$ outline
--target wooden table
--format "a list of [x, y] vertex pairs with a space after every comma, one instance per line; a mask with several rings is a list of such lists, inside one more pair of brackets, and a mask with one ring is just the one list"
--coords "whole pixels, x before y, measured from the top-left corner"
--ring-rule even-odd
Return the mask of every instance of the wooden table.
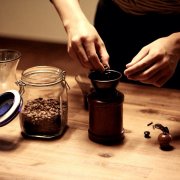
[[[84, 110], [81, 91], [73, 77], [67, 77], [67, 81], [71, 88], [69, 91], [69, 109], [68, 128], [64, 136], [59, 139], [51, 141], [29, 140], [22, 138], [21, 131], [18, 118], [0, 129], [0, 180], [55, 180], [82, 180], [86, 180], [90, 179], [99, 180], [134, 180], [148, 179], [157, 180], [161, 179], [166, 180], [180, 180], [180, 91], [176, 90], [170, 90], [161, 88], [147, 87], [123, 83], [119, 83], [118, 89], [125, 94], [124, 108], [123, 113], [123, 120], [125, 132], [125, 136], [124, 143], [119, 145], [107, 146], [95, 143], [88, 139], [88, 124], [89, 118], [88, 111]], [[164, 151], [160, 149], [157, 141], [157, 137], [161, 131], [146, 125], [151, 121], [154, 123], [160, 123], [169, 128], [173, 138], [172, 144], [174, 150], [168, 151]], [[151, 139], [144, 138], [144, 131], [147, 130], [151, 132]]]

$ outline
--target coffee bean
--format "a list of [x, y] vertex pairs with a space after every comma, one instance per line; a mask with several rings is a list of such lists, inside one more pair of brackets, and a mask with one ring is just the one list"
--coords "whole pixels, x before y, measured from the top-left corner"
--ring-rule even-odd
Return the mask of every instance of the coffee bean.
[[145, 139], [146, 138], [150, 138], [150, 132], [149, 131], [145, 131], [144, 134]]
[[22, 126], [26, 132], [26, 134], [43, 135], [51, 135], [56, 134], [60, 131], [61, 127], [61, 122], [60, 107], [60, 103], [58, 100], [54, 99], [47, 99], [39, 98], [27, 102], [27, 104], [25, 104], [24, 109], [21, 113]]

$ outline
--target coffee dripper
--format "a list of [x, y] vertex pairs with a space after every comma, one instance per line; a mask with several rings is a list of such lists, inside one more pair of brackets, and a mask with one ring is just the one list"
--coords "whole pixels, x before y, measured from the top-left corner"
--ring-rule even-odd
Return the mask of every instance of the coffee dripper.
[[89, 128], [88, 132], [89, 136], [89, 139], [95, 142], [103, 144], [112, 144], [121, 143], [124, 138], [123, 119], [123, 108], [124, 94], [116, 89], [121, 77], [122, 76], [120, 72], [113, 70], [105, 70], [104, 72], [94, 71], [90, 72], [89, 77], [93, 86], [95, 90], [95, 91], [91, 93], [88, 95], [89, 111]]

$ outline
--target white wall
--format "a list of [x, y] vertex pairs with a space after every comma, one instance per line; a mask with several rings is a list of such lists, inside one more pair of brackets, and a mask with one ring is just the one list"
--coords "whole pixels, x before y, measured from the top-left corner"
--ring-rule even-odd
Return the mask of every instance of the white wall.
[[[63, 27], [59, 17], [55, 9], [49, 0], [0, 0], [0, 36], [7, 37], [11, 37], [23, 39], [27, 39], [44, 41], [57, 42], [66, 42], [66, 34]], [[81, 6], [88, 19], [93, 23], [94, 16], [96, 5], [98, 0], [80, 0]]]

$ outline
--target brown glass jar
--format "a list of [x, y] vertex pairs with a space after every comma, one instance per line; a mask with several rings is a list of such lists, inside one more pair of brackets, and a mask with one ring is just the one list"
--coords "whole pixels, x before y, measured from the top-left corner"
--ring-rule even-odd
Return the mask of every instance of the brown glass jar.
[[89, 94], [88, 98], [89, 108], [89, 128], [88, 132], [90, 140], [91, 140], [98, 143], [105, 144], [112, 144], [121, 143], [124, 138], [123, 119], [123, 108], [124, 94], [115, 89], [118, 83], [121, 76], [119, 72], [111, 70], [107, 70], [106, 74], [99, 74], [99, 72], [91, 72], [89, 76], [93, 85], [95, 89], [95, 91], [90, 94]]

